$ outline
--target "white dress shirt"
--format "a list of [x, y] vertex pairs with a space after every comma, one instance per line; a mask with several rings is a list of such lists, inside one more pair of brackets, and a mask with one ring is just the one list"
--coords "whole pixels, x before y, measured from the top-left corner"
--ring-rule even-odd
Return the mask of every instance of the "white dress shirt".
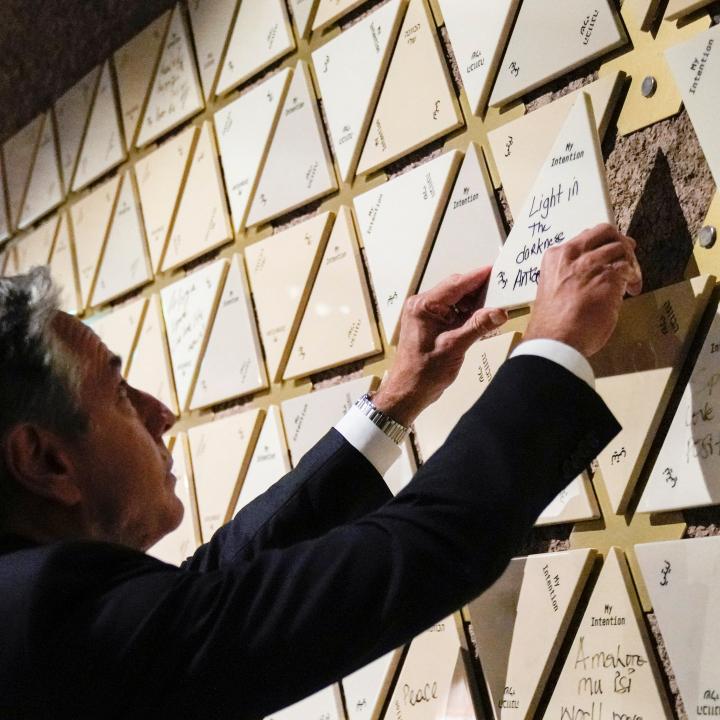
[[[385, 474], [401, 453], [400, 447], [386, 435], [366, 416], [353, 405], [346, 414], [334, 427], [345, 439], [367, 458], [381, 475]], [[509, 356], [533, 355], [547, 359], [560, 365], [594, 388], [594, 373], [588, 360], [578, 351], [565, 343], [548, 339], [535, 339], [522, 342]]]

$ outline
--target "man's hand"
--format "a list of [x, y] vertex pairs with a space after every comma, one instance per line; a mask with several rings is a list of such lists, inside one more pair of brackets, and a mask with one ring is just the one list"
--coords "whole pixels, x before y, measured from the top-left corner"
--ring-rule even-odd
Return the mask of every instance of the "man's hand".
[[642, 287], [642, 275], [635, 253], [635, 241], [619, 233], [615, 227], [604, 224], [585, 231], [572, 240], [548, 250], [544, 255], [541, 267], [539, 287], [530, 322], [523, 339], [544, 338], [557, 340], [572, 346], [587, 358], [603, 348], [615, 330], [624, 294], [638, 295]]
[[468, 348], [482, 336], [502, 325], [508, 319], [504, 310], [479, 308], [482, 298], [482, 291], [490, 275], [491, 267], [485, 267], [467, 274], [451, 276], [431, 290], [408, 298], [404, 305], [397, 353], [391, 371], [373, 398], [375, 406], [405, 426], [410, 425], [421, 411], [440, 397], [442, 393], [457, 377]]

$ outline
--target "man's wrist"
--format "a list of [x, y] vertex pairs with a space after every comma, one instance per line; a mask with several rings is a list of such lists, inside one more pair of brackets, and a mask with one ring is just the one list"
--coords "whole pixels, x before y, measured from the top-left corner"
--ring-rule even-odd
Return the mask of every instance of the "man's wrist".
[[415, 402], [407, 394], [397, 392], [390, 388], [381, 386], [380, 389], [375, 393], [371, 397], [373, 405], [384, 414], [388, 416], [401, 425], [407, 428], [413, 423], [419, 412], [415, 407]]

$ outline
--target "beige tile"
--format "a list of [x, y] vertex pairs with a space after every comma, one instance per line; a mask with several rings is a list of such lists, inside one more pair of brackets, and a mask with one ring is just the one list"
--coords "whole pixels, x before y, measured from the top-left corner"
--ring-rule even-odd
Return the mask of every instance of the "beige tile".
[[304, 38], [309, 34], [313, 12], [317, 5], [318, 0], [289, 0], [289, 5], [298, 38]]
[[248, 217], [248, 226], [270, 220], [326, 195], [338, 187], [307, 66], [303, 61], [298, 61], [289, 88]]
[[381, 346], [365, 279], [363, 267], [348, 208], [342, 206], [339, 211], [285, 370], [284, 379], [292, 379], [367, 357], [381, 351]]
[[494, 159], [497, 166], [508, 203], [513, 214], [518, 217], [533, 186], [572, 106], [582, 92], [589, 94], [592, 102], [594, 116], [599, 137], [602, 142], [620, 97], [624, 79], [624, 73], [615, 72], [597, 80], [530, 113], [514, 120], [490, 132], [488, 136]]
[[245, 250], [246, 263], [258, 318], [258, 323], [270, 376], [275, 382], [280, 380], [305, 309], [309, 295], [323, 255], [332, 226], [333, 213], [324, 213], [249, 246]]
[[535, 524], [537, 526], [545, 526], [558, 524], [573, 523], [601, 518], [601, 511], [590, 480], [585, 471], [583, 473], [558, 494], [539, 517]]
[[469, 144], [448, 203], [418, 291], [423, 292], [433, 287], [453, 273], [465, 273], [471, 270], [494, 263], [505, 240], [505, 232], [482, 151], [473, 143]]
[[662, 0], [621, 0], [620, 4], [625, 12], [627, 7], [627, 14], [624, 16], [631, 19], [634, 25], [643, 30], [648, 31], [652, 29]]
[[5, 263], [3, 270], [3, 276], [13, 276], [18, 274], [16, 248], [13, 244], [5, 248], [4, 252], [6, 256]]
[[267, 716], [265, 720], [344, 720], [345, 716], [343, 711], [341, 698], [338, 686], [332, 685], [284, 709]]
[[338, 20], [361, 4], [365, 0], [318, 0], [318, 8], [313, 23], [313, 31], [317, 31]]
[[207, 252], [225, 244], [233, 238], [233, 234], [226, 203], [220, 166], [211, 122], [207, 121], [201, 127], [199, 137], [190, 161], [187, 179], [181, 193], [181, 197], [161, 266], [163, 271], [171, 270], [189, 262]]
[[402, 655], [402, 648], [381, 657], [343, 679], [342, 684], [348, 716], [348, 720], [374, 720], [379, 716]]
[[402, 309], [405, 299], [416, 291], [434, 238], [446, 206], [462, 157], [459, 151], [454, 150], [444, 154], [356, 197], [354, 201], [356, 216], [365, 251], [369, 271], [387, 341], [397, 343]]
[[710, 4], [714, 0], [669, 0], [664, 19], [673, 21], [702, 8]]
[[[544, 0], [524, 0], [521, 7], [506, 50], [490, 100], [491, 106], [502, 106], [534, 89], [623, 45], [627, 40], [617, 10], [609, 0], [558, 0], [551, 5]], [[538, 28], [543, 28], [542, 41], [538, 36]]]
[[488, 100], [519, 4], [519, 0], [494, 0], [490, 2], [479, 3], [474, 0], [438, 0], [446, 27], [458, 65], [459, 72], [473, 113], [479, 115], [486, 109]]
[[603, 222], [614, 223], [601, 149], [589, 94], [581, 93], [573, 104], [547, 158], [494, 266], [488, 286], [486, 305], [490, 307], [517, 308], [531, 304], [535, 299], [541, 261], [546, 250], [574, 237], [587, 228]]
[[48, 264], [58, 226], [59, 215], [53, 215], [36, 228], [18, 240], [16, 247], [18, 274], [24, 274], [34, 267]]
[[43, 126], [43, 114], [38, 116], [7, 140], [4, 144], [2, 149], [4, 162], [8, 205], [11, 229], [17, 227], [18, 222], [30, 176], [33, 160]]
[[66, 212], [61, 212], [59, 225], [49, 265], [51, 276], [60, 289], [60, 308], [64, 311], [71, 314], [78, 314], [80, 307], [79, 286], [73, 240], [70, 232], [69, 223]]
[[230, 399], [250, 394], [269, 386], [254, 316], [250, 294], [241, 257], [237, 254], [232, 256], [229, 269], [198, 376], [190, 404], [191, 409], [209, 406]]
[[215, 127], [224, 172], [225, 182], [235, 230], [239, 232], [244, 228], [245, 222], [279, 117], [279, 111], [284, 103], [292, 72], [290, 68], [285, 68], [252, 88], [216, 112], [214, 118]]
[[439, 43], [436, 29], [425, 0], [411, 0], [409, 5], [371, 124], [369, 134], [358, 165], [358, 174], [365, 174], [383, 166], [444, 135], [463, 124], [462, 118]]
[[202, 542], [208, 542], [216, 531], [229, 520], [236, 503], [242, 481], [248, 468], [263, 419], [263, 410], [253, 409], [196, 426], [187, 431], [194, 473]]
[[345, 181], [352, 180], [393, 50], [406, 4], [401, 0], [391, 0], [316, 50], [312, 56], [312, 60], [330, 136], [341, 178]]
[[261, 70], [295, 49], [295, 41], [289, 19], [286, 5], [283, 0], [242, 0], [232, 31], [220, 73], [217, 90], [218, 94], [223, 94], [243, 83]]
[[566, 636], [597, 555], [592, 549], [536, 555], [514, 559], [493, 586], [468, 605], [468, 613], [495, 720], [534, 720], [537, 708]]
[[106, 61], [102, 68], [97, 88], [80, 152], [76, 170], [72, 184], [72, 190], [80, 190], [115, 167], [125, 159], [126, 155], [119, 117], [119, 113], [114, 94], [109, 61]]
[[220, 259], [193, 272], [161, 290], [161, 297], [168, 341], [179, 405], [182, 411], [187, 410], [220, 298], [221, 291], [228, 269], [228, 260]]
[[0, 165], [0, 187], [2, 187], [3, 191], [0, 195], [0, 243], [10, 236], [11, 232], [4, 188], [5, 188], [5, 175], [2, 162]]
[[543, 716], [544, 720], [552, 720], [568, 716], [572, 718], [609, 716], [637, 718], [670, 719], [671, 715], [645, 625], [645, 619], [640, 608], [624, 554], [617, 548], [611, 548], [596, 583], [548, 706]]
[[203, 108], [204, 104], [191, 42], [181, 7], [178, 3], [173, 9], [161, 56], [136, 142], [140, 146], [146, 145], [194, 115]]
[[126, 146], [131, 147], [134, 142], [156, 68], [159, 61], [161, 46], [168, 28], [171, 12], [168, 10], [148, 25], [128, 42], [115, 52], [113, 57], [116, 74], [124, 135]]

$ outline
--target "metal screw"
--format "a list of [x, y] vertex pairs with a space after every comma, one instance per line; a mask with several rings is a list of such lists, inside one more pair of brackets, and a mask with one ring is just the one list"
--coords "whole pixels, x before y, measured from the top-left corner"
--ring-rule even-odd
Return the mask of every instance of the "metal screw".
[[707, 225], [700, 230], [698, 234], [698, 242], [700, 246], [706, 249], [709, 249], [713, 247], [717, 238], [717, 230], [715, 226]]
[[643, 81], [641, 86], [641, 90], [643, 97], [648, 98], [652, 97], [655, 93], [657, 88], [657, 82], [654, 76], [649, 75], [645, 77]]

